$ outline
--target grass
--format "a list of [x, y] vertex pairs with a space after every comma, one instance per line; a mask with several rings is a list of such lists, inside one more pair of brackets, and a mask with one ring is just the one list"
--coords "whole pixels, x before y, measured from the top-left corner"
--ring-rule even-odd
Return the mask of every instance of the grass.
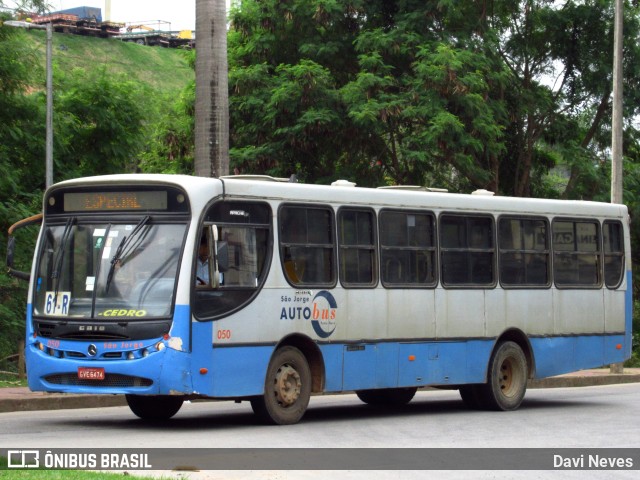
[[24, 380], [19, 380], [16, 376], [0, 375], [0, 388], [11, 387], [26, 387], [27, 383], [26, 379]]
[[[152, 477], [141, 475], [133, 475], [128, 472], [124, 473], [110, 473], [74, 470], [25, 470], [13, 469], [11, 470], [0, 470], [0, 479], [22, 479], [29, 480], [33, 479], [52, 480], [112, 480], [125, 478], [130, 479], [148, 479]], [[164, 478], [168, 479], [174, 477], [159, 477], [160, 479]]]
[[[160, 94], [178, 95], [189, 82], [194, 79], [195, 73], [189, 66], [182, 50], [157, 47], [144, 46], [113, 39], [106, 39], [59, 33], [53, 33], [53, 62], [56, 67], [65, 71], [78, 67], [90, 70], [100, 66], [105, 66], [109, 72], [126, 74], [130, 78], [147, 84]], [[42, 75], [41, 84], [44, 85], [44, 70], [46, 54], [46, 32], [39, 30], [29, 30], [22, 36], [38, 51], [38, 55], [42, 60]]]

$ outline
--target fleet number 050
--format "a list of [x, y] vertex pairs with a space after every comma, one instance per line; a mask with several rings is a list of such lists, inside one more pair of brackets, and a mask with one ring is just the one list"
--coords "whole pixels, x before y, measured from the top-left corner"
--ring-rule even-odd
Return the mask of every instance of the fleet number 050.
[[217, 339], [219, 340], [223, 340], [230, 339], [231, 337], [231, 331], [227, 329], [222, 329], [224, 330], [217, 330]]

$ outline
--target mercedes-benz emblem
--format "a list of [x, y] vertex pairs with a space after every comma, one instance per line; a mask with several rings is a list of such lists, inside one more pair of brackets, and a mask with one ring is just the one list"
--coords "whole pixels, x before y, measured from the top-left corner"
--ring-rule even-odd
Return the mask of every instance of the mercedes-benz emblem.
[[91, 343], [88, 347], [88, 354], [93, 357], [94, 356], [97, 354], [97, 349], [96, 345], [92, 344]]

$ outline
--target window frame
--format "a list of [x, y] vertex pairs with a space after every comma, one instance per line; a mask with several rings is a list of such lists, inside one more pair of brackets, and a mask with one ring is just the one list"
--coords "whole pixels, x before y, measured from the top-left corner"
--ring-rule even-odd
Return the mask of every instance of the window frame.
[[[514, 215], [508, 214], [506, 215], [500, 215], [497, 219], [496, 237], [497, 239], [497, 250], [498, 276], [501, 288], [509, 290], [512, 289], [549, 289], [553, 284], [553, 254], [551, 234], [551, 224], [548, 218], [543, 216], [529, 215]], [[502, 257], [503, 253], [520, 253], [524, 255], [531, 254], [546, 254], [547, 260], [547, 282], [544, 284], [524, 283], [516, 284], [511, 284], [503, 282], [502, 267], [503, 262]], [[503, 248], [501, 244], [502, 238], [500, 234], [501, 228], [501, 222], [504, 220], [513, 220], [543, 222], [545, 226], [546, 242], [546, 250], [524, 249], [511, 249]]]
[[[623, 282], [625, 274], [625, 265], [626, 261], [625, 248], [625, 235], [624, 226], [621, 221], [609, 219], [604, 221], [601, 228], [602, 248], [602, 263], [603, 273], [602, 271], [603, 283], [607, 289], [614, 290], [618, 289]], [[621, 250], [618, 252], [607, 253], [606, 248], [604, 232], [606, 225], [619, 225], [620, 240], [621, 244], [620, 246]], [[607, 256], [617, 256], [621, 257], [621, 269], [618, 281], [616, 284], [609, 285], [607, 282], [607, 264], [606, 260]]]
[[[442, 287], [446, 289], [494, 289], [498, 284], [497, 259], [496, 230], [496, 224], [495, 217], [490, 214], [478, 214], [466, 212], [450, 211], [444, 211], [438, 216], [437, 231], [439, 270], [439, 276]], [[481, 253], [486, 252], [492, 254], [492, 281], [485, 283], [446, 283], [444, 272], [445, 263], [443, 257], [446, 252], [454, 252]], [[447, 217], [459, 217], [465, 219], [465, 227], [467, 248], [451, 247], [445, 247], [442, 236], [444, 231], [442, 227], [443, 220]], [[490, 220], [491, 236], [491, 248], [472, 248], [468, 247], [469, 234], [467, 225], [470, 220], [480, 218]], [[466, 267], [469, 268], [468, 262]]]
[[[255, 230], [262, 229], [266, 230], [266, 248], [263, 269], [259, 272], [257, 286], [237, 285], [214, 287], [211, 282], [206, 288], [193, 286], [191, 303], [193, 315], [197, 321], [214, 321], [227, 317], [248, 306], [256, 298], [266, 282], [270, 272], [274, 254], [273, 241], [273, 208], [268, 202], [256, 200], [218, 199], [206, 206], [198, 228], [198, 240], [204, 229], [208, 230], [214, 225], [220, 228], [247, 228]], [[268, 223], [249, 222], [245, 223], [225, 221], [219, 221], [212, 217], [213, 210], [221, 203], [233, 204], [234, 206], [251, 205], [266, 209], [264, 218], [268, 219]], [[234, 305], [226, 310], [214, 313], [207, 312], [202, 306], [212, 299], [219, 300], [222, 295], [241, 297], [237, 302], [229, 302]], [[193, 272], [191, 278], [195, 278], [197, 257], [200, 244], [199, 239], [196, 243], [193, 264]], [[210, 257], [214, 258], [212, 239], [207, 233], [207, 239]], [[215, 274], [215, 270], [210, 263], [210, 274]]]
[[[290, 203], [286, 202], [279, 205], [277, 214], [278, 248], [282, 273], [288, 284], [295, 288], [334, 288], [337, 284], [337, 251], [336, 228], [336, 218], [334, 210], [329, 204], [318, 204]], [[329, 213], [330, 225], [329, 225], [331, 244], [313, 243], [305, 242], [301, 243], [289, 242], [283, 242], [283, 211], [288, 209], [321, 210]], [[330, 248], [331, 256], [330, 262], [331, 274], [330, 282], [294, 282], [287, 269], [286, 262], [285, 247], [306, 248]], [[307, 227], [308, 225], [308, 215], [307, 217]]]
[[[437, 287], [439, 279], [439, 268], [437, 215], [432, 211], [428, 210], [419, 210], [396, 208], [383, 208], [378, 213], [378, 236], [380, 272], [379, 276], [381, 284], [388, 289], [433, 289]], [[427, 247], [417, 246], [413, 247], [408, 245], [404, 246], [389, 246], [383, 245], [383, 216], [386, 214], [393, 214], [412, 215], [417, 215], [429, 217], [431, 221], [432, 244]], [[392, 282], [385, 279], [384, 268], [384, 250], [395, 250], [423, 252], [428, 252], [432, 259], [433, 281], [421, 283]]]
[[[594, 290], [601, 289], [604, 283], [603, 274], [603, 254], [602, 225], [600, 221], [596, 218], [560, 217], [554, 217], [551, 223], [551, 245], [553, 254], [552, 265], [553, 285], [558, 289], [590, 289]], [[558, 278], [556, 266], [557, 262], [557, 256], [564, 255], [571, 255], [576, 256], [590, 254], [597, 254], [598, 264], [596, 269], [597, 277], [597, 283], [586, 284], [572, 283], [558, 283]], [[568, 223], [566, 222], [574, 223], [574, 238], [573, 242], [577, 249], [575, 237], [575, 225], [581, 223], [596, 225], [597, 249], [595, 252], [579, 250], [560, 250], [556, 249], [555, 226], [558, 223]]]
[[[338, 275], [341, 285], [345, 288], [375, 288], [379, 281], [379, 260], [378, 247], [379, 241], [378, 236], [378, 221], [376, 213], [373, 208], [364, 206], [351, 206], [345, 207], [343, 206], [338, 209], [336, 217], [335, 227], [337, 235], [338, 265]], [[344, 212], [351, 212], [366, 213], [371, 215], [371, 222], [372, 244], [363, 244], [359, 243], [354, 245], [349, 244], [344, 245], [340, 226]], [[371, 268], [371, 273], [372, 277], [370, 282], [350, 282], [346, 281], [342, 262], [342, 258], [345, 250], [368, 251], [372, 255]]]

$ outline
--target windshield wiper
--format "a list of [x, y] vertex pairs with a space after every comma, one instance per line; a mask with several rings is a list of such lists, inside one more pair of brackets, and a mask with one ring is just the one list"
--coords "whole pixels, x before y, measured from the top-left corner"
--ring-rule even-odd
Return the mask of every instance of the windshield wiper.
[[54, 280], [55, 287], [54, 288], [54, 297], [53, 302], [54, 312], [57, 305], [57, 299], [60, 287], [63, 264], [67, 244], [71, 235], [73, 225], [75, 222], [75, 217], [71, 217], [67, 220], [54, 260], [54, 268], [50, 278]]
[[150, 220], [150, 216], [144, 216], [128, 236], [124, 236], [117, 248], [115, 253], [111, 260], [111, 264], [109, 270], [106, 281], [105, 289], [105, 293], [108, 293], [115, 271], [115, 268], [118, 263], [129, 255], [132, 249], [125, 252], [125, 248], [131, 245], [131, 240], [135, 238], [142, 230], [142, 229]]

